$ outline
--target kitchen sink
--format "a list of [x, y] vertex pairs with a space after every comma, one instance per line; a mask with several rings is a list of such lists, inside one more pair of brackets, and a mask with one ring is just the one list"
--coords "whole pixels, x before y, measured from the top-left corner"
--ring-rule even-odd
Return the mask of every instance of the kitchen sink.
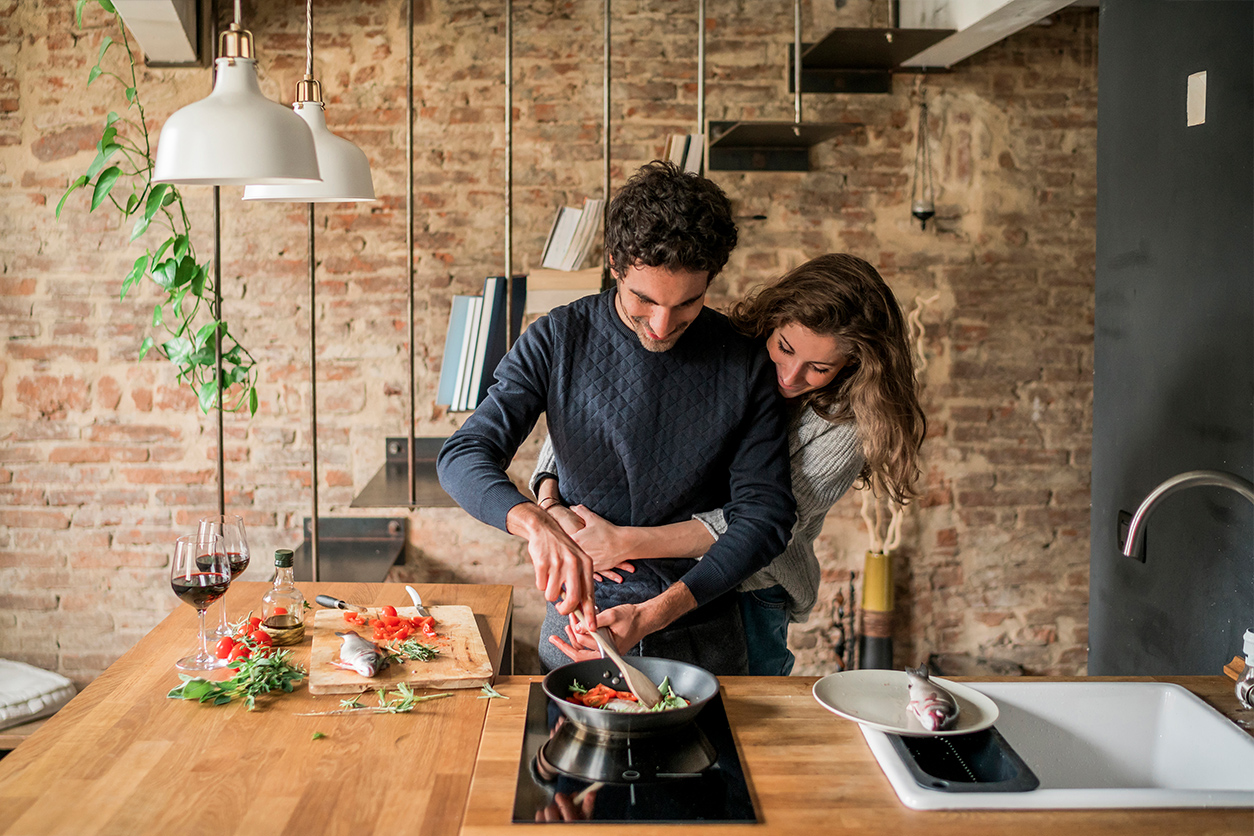
[[1039, 779], [1038, 788], [1024, 792], [949, 792], [924, 787], [916, 782], [886, 733], [862, 726], [862, 733], [901, 801], [913, 809], [1046, 809], [1168, 807], [1254, 807], [1254, 740], [1212, 707], [1178, 684], [1149, 682], [965, 682], [994, 700], [1000, 711], [995, 727]]

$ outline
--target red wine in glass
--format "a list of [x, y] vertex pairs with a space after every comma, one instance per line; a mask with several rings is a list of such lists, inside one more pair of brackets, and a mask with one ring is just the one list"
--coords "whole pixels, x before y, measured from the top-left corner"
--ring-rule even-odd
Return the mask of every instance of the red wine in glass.
[[[230, 559], [231, 580], [238, 580], [249, 564], [250, 552], [246, 536], [243, 518], [238, 515], [214, 515], [201, 518], [199, 522], [198, 533], [216, 535], [222, 538], [224, 548]], [[211, 623], [216, 620], [217, 625], [212, 632], [219, 638], [228, 636], [232, 633], [227, 615], [225, 602], [213, 608], [215, 613], [210, 619]]]
[[178, 537], [170, 571], [171, 588], [180, 599], [197, 610], [199, 626], [199, 647], [196, 652], [176, 661], [176, 668], [188, 671], [203, 671], [221, 667], [226, 664], [226, 660], [218, 660], [209, 650], [205, 627], [205, 610], [224, 595], [231, 581], [230, 562], [221, 536], [204, 533]]
[[177, 597], [199, 610], [203, 610], [226, 593], [230, 582], [230, 575], [203, 571], [172, 579], [172, 588]]

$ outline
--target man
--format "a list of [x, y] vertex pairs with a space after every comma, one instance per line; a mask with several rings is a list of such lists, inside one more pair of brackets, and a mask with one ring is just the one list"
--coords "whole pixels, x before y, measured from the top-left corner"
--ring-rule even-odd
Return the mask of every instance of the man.
[[[657, 161], [641, 168], [609, 205], [605, 246], [616, 287], [553, 311], [529, 327], [501, 363], [484, 402], [442, 448], [437, 464], [441, 485], [464, 509], [480, 520], [527, 539], [537, 583], [549, 604], [540, 644], [541, 661], [547, 669], [567, 661], [548, 638], [561, 634], [569, 615], [578, 611], [586, 622], [609, 627], [621, 651], [690, 661], [718, 674], [745, 673], [744, 638], [735, 601], [735, 586], [766, 564], [787, 545], [794, 519], [784, 418], [775, 385], [773, 366], [761, 346], [734, 331], [724, 316], [703, 306], [708, 285], [724, 266], [738, 236], [726, 196], [714, 183]], [[562, 499], [569, 505], [581, 504], [619, 525], [657, 525], [691, 518], [694, 512], [723, 508], [729, 529], [701, 559], [648, 560], [617, 584], [594, 587], [592, 561], [565, 532], [555, 516], [523, 496], [503, 471], [544, 412], [556, 456]]]

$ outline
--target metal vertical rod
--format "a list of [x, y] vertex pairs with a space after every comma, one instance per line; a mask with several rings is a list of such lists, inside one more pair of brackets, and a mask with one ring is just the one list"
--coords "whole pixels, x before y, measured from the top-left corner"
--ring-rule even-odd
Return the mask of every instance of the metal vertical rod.
[[[218, 515], [225, 516], [224, 431], [221, 384], [222, 378], [222, 358], [220, 328], [215, 333], [215, 372], [218, 385], [216, 433], [217, 431], [217, 447], [216, 466]], [[212, 207], [214, 286], [213, 315], [215, 321], [221, 322], [222, 294], [220, 186], [214, 186], [212, 190]], [[217, 20], [217, 3], [211, 1], [210, 24], [211, 55], [216, 49], [218, 29]], [[216, 61], [214, 61], [210, 82], [216, 81]], [[237, 23], [239, 19], [239, 9], [237, 1], [235, 11]]]
[[[219, 515], [225, 515], [224, 448], [224, 423], [221, 381], [223, 380], [221, 335], [220, 328], [215, 331], [215, 379], [218, 384], [216, 418], [217, 452], [216, 460], [217, 480], [217, 502]], [[214, 233], [214, 285], [213, 316], [216, 322], [221, 322], [222, 298], [220, 186], [213, 186], [212, 209]]]
[[505, 0], [505, 147], [504, 172], [505, 178], [504, 259], [506, 348], [511, 347], [513, 341], [514, 301], [512, 263], [512, 189], [513, 182], [512, 159], [512, 57], [513, 31], [512, 0]]
[[802, 43], [802, 33], [801, 0], [794, 0], [794, 40], [793, 63], [794, 101], [794, 122], [799, 125], [802, 121], [801, 63]]
[[697, 131], [703, 138], [705, 133], [705, 62], [706, 8], [705, 0], [699, 0], [698, 5], [697, 82]]
[[406, 184], [406, 267], [408, 291], [408, 354], [409, 404], [407, 460], [408, 470], [408, 505], [416, 507], [416, 443], [415, 434], [416, 412], [415, 312], [414, 229], [414, 166], [413, 161], [414, 143], [413, 42], [414, 14], [414, 0], [409, 0], [407, 7], [407, 111], [406, 154], [407, 177]]
[[[603, 11], [603, 129], [603, 194], [604, 204], [602, 208], [603, 218], [603, 242], [610, 198], [611, 170], [611, 124], [610, 120], [611, 96], [610, 84], [611, 80], [611, 0], [604, 0]], [[608, 285], [604, 271], [603, 273], [603, 288]]]
[[312, 501], [311, 530], [311, 581], [319, 582], [318, 470], [316, 360], [316, 270], [314, 205], [311, 201], [308, 205], [308, 268], [310, 293], [309, 328], [310, 401], [311, 471]]

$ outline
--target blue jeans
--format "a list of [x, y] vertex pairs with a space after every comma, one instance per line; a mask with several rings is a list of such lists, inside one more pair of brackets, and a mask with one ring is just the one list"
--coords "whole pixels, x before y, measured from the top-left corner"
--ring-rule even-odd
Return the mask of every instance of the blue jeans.
[[785, 676], [790, 674], [796, 659], [787, 646], [790, 598], [781, 585], [740, 593], [741, 613], [748, 649], [749, 675]]

